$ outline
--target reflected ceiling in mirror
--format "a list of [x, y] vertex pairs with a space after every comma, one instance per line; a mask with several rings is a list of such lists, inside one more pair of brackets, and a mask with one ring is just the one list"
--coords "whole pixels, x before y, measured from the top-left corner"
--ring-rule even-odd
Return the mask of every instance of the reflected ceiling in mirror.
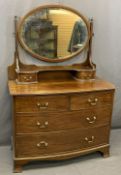
[[18, 36], [20, 43], [24, 49], [28, 52], [34, 57], [44, 61], [53, 62], [61, 62], [71, 58], [76, 55], [80, 53], [87, 46], [89, 39], [89, 28], [87, 20], [82, 15], [75, 11], [69, 8], [57, 5], [49, 6], [43, 6], [36, 9], [35, 9], [27, 14], [22, 20], [19, 25], [18, 30]]

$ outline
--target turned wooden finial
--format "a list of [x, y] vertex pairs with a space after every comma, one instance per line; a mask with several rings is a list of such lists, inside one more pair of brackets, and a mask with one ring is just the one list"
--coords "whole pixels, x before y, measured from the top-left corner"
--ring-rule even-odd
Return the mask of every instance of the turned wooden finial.
[[16, 16], [14, 17], [15, 31], [15, 50], [14, 57], [15, 66], [16, 68], [14, 69], [18, 72], [20, 68], [19, 65], [20, 61], [19, 60], [19, 53], [18, 48], [17, 35], [17, 21], [18, 17]]

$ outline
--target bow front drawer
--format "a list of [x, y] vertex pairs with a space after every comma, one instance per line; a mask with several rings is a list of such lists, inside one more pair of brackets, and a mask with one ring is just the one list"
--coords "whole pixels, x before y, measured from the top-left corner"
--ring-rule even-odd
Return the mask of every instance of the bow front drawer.
[[58, 96], [60, 95], [56, 96], [23, 96], [15, 97], [15, 108], [16, 112], [22, 112], [24, 113], [28, 112], [29, 113], [34, 112], [51, 111], [64, 111], [68, 110], [69, 106], [68, 97], [62, 95]]
[[19, 133], [36, 133], [41, 132], [56, 131], [63, 130], [81, 128], [79, 129], [86, 128], [90, 128], [98, 126], [102, 126], [106, 124], [109, 124], [110, 120], [110, 117], [111, 113], [110, 108], [105, 108], [101, 109], [92, 109], [86, 110], [84, 109], [80, 111], [74, 111], [55, 113], [52, 112], [50, 113], [29, 114], [19, 114], [17, 115], [16, 124], [16, 132]]
[[59, 132], [55, 132], [36, 134], [24, 134], [16, 136], [16, 156], [19, 157], [25, 157], [29, 156], [33, 157], [45, 155], [50, 155], [58, 153], [58, 154], [62, 152], [73, 151], [77, 150], [90, 148], [96, 146], [102, 145], [108, 143], [108, 135], [109, 127], [105, 126], [103, 127], [96, 128], [90, 129], [86, 129], [84, 130], [78, 129], [67, 131]]
[[76, 94], [71, 96], [71, 110], [78, 110], [86, 108], [95, 107], [104, 107], [106, 105], [111, 105], [113, 101], [113, 92], [111, 93], [112, 92], [108, 92], [104, 91], [106, 92], [99, 92], [80, 94]]

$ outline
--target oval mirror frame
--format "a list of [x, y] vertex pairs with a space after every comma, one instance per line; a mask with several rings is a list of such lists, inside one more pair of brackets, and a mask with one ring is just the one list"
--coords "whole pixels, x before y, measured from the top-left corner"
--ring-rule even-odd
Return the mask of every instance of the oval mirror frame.
[[[17, 28], [17, 38], [19, 42], [23, 49], [33, 57], [38, 59], [42, 61], [54, 63], [61, 62], [63, 62], [72, 58], [78, 55], [88, 46], [90, 38], [90, 26], [88, 21], [82, 14], [75, 10], [69, 7], [61, 5], [53, 4], [55, 5], [46, 5], [40, 6], [32, 10], [25, 15], [20, 21]], [[26, 19], [33, 14], [44, 9], [48, 9], [46, 8], [52, 8], [63, 9], [71, 12], [78, 16], [82, 19], [85, 24], [87, 28], [87, 32], [88, 34], [87, 39], [85, 43], [82, 47], [81, 49], [80, 49], [68, 56], [63, 57], [60, 59], [56, 58], [52, 59], [50, 59], [46, 57], [44, 57], [34, 52], [33, 50], [29, 48], [25, 42], [24, 43], [22, 36], [21, 38], [21, 33], [22, 27]]]

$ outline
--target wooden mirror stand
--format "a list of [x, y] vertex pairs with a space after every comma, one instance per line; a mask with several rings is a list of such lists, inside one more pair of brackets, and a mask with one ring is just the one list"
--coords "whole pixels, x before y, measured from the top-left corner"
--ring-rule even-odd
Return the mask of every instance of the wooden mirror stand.
[[[96, 73], [96, 66], [97, 65], [93, 64], [91, 56], [91, 51], [93, 32], [93, 20], [91, 20], [90, 23], [90, 37], [88, 47], [86, 48], [87, 52], [87, 56], [86, 60], [82, 63], [78, 64], [74, 64], [69, 66], [43, 66], [31, 65], [27, 65], [21, 62], [19, 55], [19, 47], [17, 37], [17, 33], [15, 34], [16, 38], [15, 43], [16, 47], [14, 57], [14, 61], [13, 65], [9, 66], [8, 69], [9, 80], [14, 80], [19, 84], [23, 84], [36, 83], [40, 81], [46, 81], [46, 78], [50, 77], [50, 80], [52, 80], [52, 77], [57, 77], [57, 79], [61, 80], [64, 78], [64, 74], [66, 78], [68, 77], [72, 79], [81, 80], [86, 80], [95, 79]], [[17, 29], [17, 18], [15, 18], [15, 29]]]

